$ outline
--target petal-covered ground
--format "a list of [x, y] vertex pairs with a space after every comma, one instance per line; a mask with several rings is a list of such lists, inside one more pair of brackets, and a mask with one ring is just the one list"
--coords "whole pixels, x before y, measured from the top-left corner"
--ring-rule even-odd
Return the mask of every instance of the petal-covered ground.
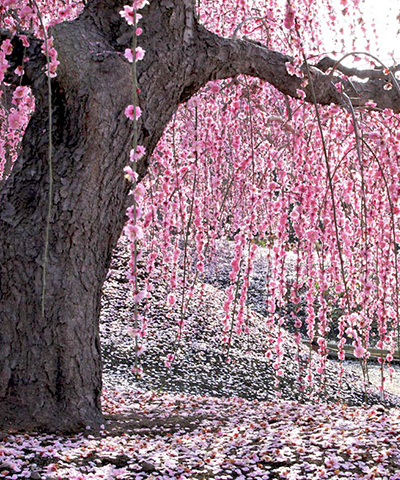
[[[307, 383], [308, 361], [318, 362], [317, 355], [302, 347], [298, 349], [289, 333], [282, 332], [282, 347], [285, 353], [278, 390], [275, 390], [274, 343], [278, 334], [277, 329], [267, 325], [265, 317], [249, 308], [247, 320], [250, 333], [234, 340], [227, 364], [225, 347], [221, 342], [221, 318], [223, 305], [222, 279], [205, 285], [201, 294], [195, 294], [188, 311], [183, 339], [178, 357], [169, 370], [164, 366], [164, 360], [173, 347], [179, 312], [166, 306], [168, 287], [161, 280], [148, 306], [149, 326], [144, 353], [140, 358], [146, 374], [137, 381], [129, 370], [134, 362], [133, 341], [127, 334], [131, 316], [131, 301], [125, 275], [126, 259], [122, 253], [114, 261], [104, 293], [101, 321], [105, 388], [103, 394], [104, 424], [99, 432], [86, 431], [70, 437], [34, 433], [0, 432], [0, 478], [44, 480], [130, 479], [134, 480], [279, 479], [359, 479], [400, 480], [400, 399], [394, 395], [383, 397], [377, 388], [367, 384], [368, 396], [357, 370], [357, 364], [346, 362], [341, 387], [338, 387], [339, 363], [328, 361], [324, 383], [316, 375], [312, 386]], [[379, 367], [372, 367], [379, 381]], [[220, 262], [221, 269], [227, 268], [226, 263]], [[253, 299], [257, 300], [257, 292], [253, 289]]]
[[66, 438], [50, 435], [25, 435], [11, 434], [4, 438], [0, 448], [1, 476], [7, 478], [39, 478], [72, 480], [101, 479], [200, 479], [308, 479], [400, 479], [400, 411], [395, 409], [387, 410], [380, 406], [366, 408], [341, 406], [332, 404], [302, 404], [280, 400], [269, 402], [248, 401], [238, 398], [230, 399], [128, 390], [128, 391], [104, 391], [104, 409], [109, 417], [99, 435], [88, 433]]

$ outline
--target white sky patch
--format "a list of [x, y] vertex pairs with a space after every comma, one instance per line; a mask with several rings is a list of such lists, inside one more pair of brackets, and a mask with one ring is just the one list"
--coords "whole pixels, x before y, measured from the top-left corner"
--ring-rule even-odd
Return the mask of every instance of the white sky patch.
[[400, 34], [399, 36], [400, 23], [399, 19], [400, 15], [400, 0], [364, 0], [365, 6], [360, 7], [364, 13], [364, 18], [367, 25], [371, 25], [375, 21], [377, 36], [377, 40], [371, 43], [371, 53], [379, 57], [384, 63], [392, 62], [393, 56], [397, 62], [400, 62]]
[[[400, 0], [361, 0], [359, 8], [362, 17], [364, 21], [368, 38], [370, 41], [370, 49], [369, 53], [379, 58], [385, 65], [389, 67], [396, 63], [400, 63]], [[350, 47], [355, 36], [355, 49], [359, 51], [366, 51], [365, 37], [358, 26], [356, 34], [351, 34], [349, 30], [345, 28], [345, 41], [349, 48], [343, 53], [350, 53], [354, 49]], [[357, 68], [368, 68], [369, 65], [361, 55], [362, 60], [355, 64], [353, 59], [350, 56], [344, 63], [349, 66], [357, 66]], [[327, 31], [325, 47], [326, 51], [335, 50], [332, 34]], [[336, 0], [338, 11], [340, 12], [343, 8], [340, 0]], [[338, 13], [338, 21], [345, 19]], [[333, 57], [338, 58], [341, 54], [337, 54]], [[335, 36], [338, 32], [332, 32]], [[348, 0], [349, 3], [353, 0]]]

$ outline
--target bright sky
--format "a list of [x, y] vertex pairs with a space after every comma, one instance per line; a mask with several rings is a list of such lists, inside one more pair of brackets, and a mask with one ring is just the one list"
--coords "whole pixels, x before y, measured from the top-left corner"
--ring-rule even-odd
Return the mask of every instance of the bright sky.
[[[370, 53], [376, 56], [385, 64], [389, 67], [393, 65], [392, 52], [396, 61], [400, 64], [400, 20], [396, 17], [400, 16], [400, 0], [360, 0], [360, 8], [366, 27], [372, 26], [375, 23], [377, 35], [377, 40], [372, 30], [370, 36], [371, 48]], [[368, 68], [368, 64], [363, 61], [359, 62], [355, 65], [350, 57], [345, 63], [349, 65], [358, 66], [356, 68]], [[362, 51], [365, 51], [365, 45], [361, 32], [359, 36], [360, 39], [358, 48]], [[332, 42], [327, 34], [326, 43], [327, 50], [331, 49]], [[339, 8], [343, 8], [340, 4], [340, 0], [336, 0]], [[349, 45], [351, 41], [349, 38]]]
[[364, 18], [367, 24], [371, 24], [375, 20], [379, 42], [379, 51], [375, 50], [376, 46], [376, 42], [372, 43], [372, 47], [375, 51], [371, 51], [372, 54], [377, 53], [381, 58], [384, 63], [391, 61], [390, 53], [394, 52], [395, 59], [400, 63], [400, 37], [399, 33], [400, 25], [400, 0], [363, 0], [364, 6], [360, 7], [364, 13]]

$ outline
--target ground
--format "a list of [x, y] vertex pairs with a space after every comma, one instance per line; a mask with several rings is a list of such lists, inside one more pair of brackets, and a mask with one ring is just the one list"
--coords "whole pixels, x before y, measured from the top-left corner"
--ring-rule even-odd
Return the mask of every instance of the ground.
[[[323, 386], [317, 379], [314, 390], [299, 378], [299, 368], [306, 364], [311, 352], [301, 348], [299, 359], [290, 334], [284, 334], [286, 359], [283, 365], [284, 373], [277, 390], [274, 389], [275, 375], [272, 362], [264, 356], [270, 345], [264, 340], [277, 334], [265, 325], [265, 318], [249, 308], [250, 333], [243, 340], [236, 339], [230, 353], [233, 362], [228, 364], [218, 332], [223, 300], [221, 280], [210, 274], [202, 295], [195, 296], [189, 310], [185, 338], [178, 359], [171, 370], [165, 368], [163, 360], [172, 347], [178, 312], [166, 308], [167, 286], [161, 281], [150, 303], [148, 313], [151, 318], [145, 352], [141, 359], [146, 373], [142, 380], [136, 381], [130, 371], [133, 360], [133, 344], [126, 332], [131, 315], [128, 284], [125, 279], [126, 254], [122, 243], [114, 260], [104, 292], [101, 326], [103, 350], [105, 360], [103, 402], [106, 422], [98, 432], [87, 430], [73, 437], [30, 433], [4, 432], [0, 434], [0, 478], [65, 479], [75, 480], [98, 479], [188, 479], [321, 479], [400, 479], [400, 401], [394, 394], [382, 399], [380, 391], [369, 385], [367, 398], [355, 364], [347, 364], [340, 389], [337, 382], [339, 366], [336, 362], [329, 362], [326, 381]], [[220, 256], [218, 262], [220, 275], [229, 263], [228, 253], [226, 261]], [[252, 283], [257, 284], [258, 268]]]
[[60, 438], [54, 435], [26, 435], [10, 434], [0, 447], [0, 456], [3, 460], [1, 475], [7, 478], [36, 478], [81, 480], [86, 479], [222, 479], [321, 479], [400, 479], [400, 411], [393, 409], [389, 410], [381, 407], [349, 407], [331, 404], [304, 404], [279, 400], [268, 402], [247, 401], [239, 398], [222, 399], [180, 394], [157, 393], [134, 391], [104, 391], [104, 408], [109, 417], [100, 434], [91, 434], [90, 430], [77, 436]]

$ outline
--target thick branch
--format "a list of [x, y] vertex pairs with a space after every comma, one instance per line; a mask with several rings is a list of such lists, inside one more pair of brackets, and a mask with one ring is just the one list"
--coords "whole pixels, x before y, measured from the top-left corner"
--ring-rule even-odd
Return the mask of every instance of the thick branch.
[[[329, 57], [323, 57], [316, 65], [317, 68], [322, 71], [325, 72], [329, 69], [333, 68], [339, 71], [345, 75], [349, 77], [357, 77], [361, 79], [388, 79], [387, 73], [385, 73], [384, 69], [379, 67], [371, 69], [366, 69], [362, 70], [355, 68], [350, 68], [338, 63], [336, 60]], [[388, 69], [390, 72], [394, 73], [400, 70], [400, 65], [397, 65]]]
[[[301, 84], [305, 81], [287, 72], [286, 63], [292, 61], [291, 57], [269, 49], [258, 43], [247, 40], [224, 39], [199, 26], [200, 37], [206, 47], [209, 59], [210, 79], [221, 79], [233, 77], [240, 74], [245, 74], [265, 80], [283, 93], [295, 98], [299, 98], [297, 90], [302, 88]], [[344, 91], [352, 100], [355, 107], [363, 106], [370, 100], [374, 101], [379, 109], [387, 108], [391, 109], [396, 113], [400, 112], [400, 97], [395, 89], [387, 90], [383, 88], [387, 82], [384, 78], [370, 78], [367, 82], [349, 81], [344, 81], [337, 75], [326, 74], [315, 67], [311, 67], [316, 95], [318, 103], [322, 105], [335, 104], [342, 104], [342, 98], [334, 84], [342, 83]], [[304, 90], [306, 94], [306, 101], [313, 103], [310, 88], [306, 86]], [[359, 76], [363, 76], [363, 71], [358, 70]]]

